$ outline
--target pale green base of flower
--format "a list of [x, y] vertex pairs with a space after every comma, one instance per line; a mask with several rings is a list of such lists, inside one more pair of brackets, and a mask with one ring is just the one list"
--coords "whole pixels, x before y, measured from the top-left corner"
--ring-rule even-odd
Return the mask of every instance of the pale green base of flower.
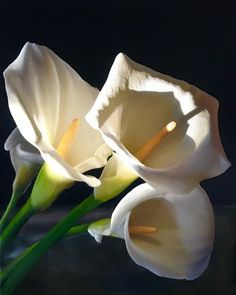
[[104, 201], [104, 202], [109, 200], [117, 196], [127, 188], [131, 183], [137, 179], [137, 178], [136, 174], [135, 176], [129, 178], [127, 177], [118, 177], [111, 179], [104, 179], [103, 178], [101, 187], [99, 187], [95, 188], [94, 192], [96, 199]]
[[35, 183], [30, 197], [32, 206], [33, 207], [38, 210], [44, 210], [50, 206], [55, 200], [62, 191], [69, 187], [73, 184], [73, 181], [69, 179], [63, 177], [50, 168], [50, 166], [46, 164], [44, 164], [41, 169], [39, 173]]

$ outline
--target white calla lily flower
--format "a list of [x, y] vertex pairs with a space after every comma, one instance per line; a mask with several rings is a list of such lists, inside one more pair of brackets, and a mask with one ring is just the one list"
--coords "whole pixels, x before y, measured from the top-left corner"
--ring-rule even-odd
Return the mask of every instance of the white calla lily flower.
[[0, 223], [0, 228], [1, 234], [5, 229], [10, 221], [11, 214], [18, 200], [25, 192], [32, 181], [36, 176], [38, 174], [43, 163], [43, 160], [38, 150], [32, 145], [28, 141], [27, 142], [16, 127], [10, 134], [7, 139], [4, 145], [5, 150], [9, 152], [11, 161], [15, 171], [15, 178], [12, 185], [12, 194], [9, 202], [1, 218]]
[[107, 144], [118, 154], [121, 161], [130, 167], [142, 178], [151, 185], [155, 187], [162, 187], [166, 192], [185, 193], [190, 192], [200, 181], [223, 173], [230, 165], [225, 155], [219, 136], [217, 118], [218, 104], [217, 100], [194, 86], [184, 82], [154, 71], [133, 61], [123, 54], [119, 54], [113, 64], [106, 82], [86, 118], [93, 127], [101, 132]]
[[101, 135], [87, 123], [84, 117], [94, 102], [99, 91], [88, 84], [67, 64], [49, 49], [35, 44], [27, 43], [23, 48], [16, 60], [5, 70], [4, 74], [10, 111], [22, 136], [39, 151], [46, 164], [51, 170], [51, 175], [55, 171], [58, 176], [66, 180], [66, 182], [83, 181], [89, 185], [94, 187], [99, 185], [100, 181], [95, 177], [82, 174], [86, 171], [104, 166], [110, 153], [110, 149], [105, 145]]
[[13, 193], [19, 196], [23, 194], [39, 171], [43, 163], [43, 160], [39, 152], [35, 147], [25, 140], [17, 128], [15, 128], [11, 133], [7, 139], [4, 145], [5, 150], [10, 152], [10, 158], [16, 174], [15, 179], [13, 183]]
[[155, 189], [147, 184], [143, 184], [136, 187], [124, 197], [114, 210], [111, 218], [110, 227], [108, 228], [109, 224], [103, 227], [93, 226], [89, 232], [95, 237], [97, 241], [101, 242], [103, 236], [112, 235], [125, 239], [126, 246], [130, 256], [137, 264], [144, 267], [159, 276], [178, 279], [185, 279], [192, 280], [198, 277], [204, 272], [208, 265], [214, 240], [214, 217], [211, 205], [206, 193], [202, 188], [198, 187], [193, 190], [190, 194], [185, 195], [164, 193]]

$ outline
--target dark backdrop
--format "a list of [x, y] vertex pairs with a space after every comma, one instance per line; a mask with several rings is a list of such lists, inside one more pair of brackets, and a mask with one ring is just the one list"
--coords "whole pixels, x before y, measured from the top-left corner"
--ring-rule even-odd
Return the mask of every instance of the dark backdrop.
[[[121, 51], [125, 53], [133, 59], [156, 70], [190, 82], [219, 99], [220, 103], [219, 120], [222, 141], [230, 161], [234, 163], [236, 146], [235, 142], [235, 76], [233, 72], [235, 68], [235, 26], [233, 5], [226, 1], [190, 1], [186, 2], [165, 0], [161, 1], [130, 1], [126, 0], [116, 1], [88, 1], [84, 0], [72, 1], [22, 1], [0, 0], [0, 68], [1, 72], [15, 59], [26, 41], [34, 42], [47, 46], [73, 67], [86, 81], [95, 86], [101, 88], [106, 78], [111, 65], [117, 53]], [[9, 160], [8, 153], [3, 150], [3, 143], [14, 126], [14, 122], [8, 110], [4, 81], [0, 77], [0, 99], [1, 111], [0, 115], [1, 141], [1, 182], [0, 192], [2, 204], [6, 202], [10, 194], [14, 172]], [[235, 194], [236, 190], [234, 168], [230, 168], [224, 175], [209, 181], [205, 181], [203, 185], [207, 190], [212, 201], [216, 204], [235, 204]], [[57, 204], [71, 204], [91, 191], [82, 183], [74, 185], [73, 189], [63, 194]]]
[[[220, 101], [219, 120], [222, 141], [230, 161], [234, 164], [236, 155], [235, 124], [236, 101], [235, 96], [235, 57], [236, 53], [235, 34], [235, 10], [232, 2], [225, 0], [185, 1], [153, 0], [134, 1], [124, 0], [116, 1], [112, 0], [106, 1], [98, 0], [52, 1], [0, 0], [0, 73], [16, 58], [25, 42], [35, 42], [47, 46], [67, 62], [87, 81], [93, 85], [101, 88], [105, 81], [111, 65], [117, 53], [122, 51], [135, 60], [156, 70], [187, 81], [210, 93]], [[196, 295], [201, 294], [228, 295], [235, 294], [235, 207], [227, 207], [222, 205], [235, 205], [236, 182], [234, 165], [223, 175], [203, 183], [214, 205], [216, 220], [216, 239], [210, 265], [206, 273], [199, 279], [193, 282], [162, 279], [135, 265], [129, 257], [122, 240], [105, 239], [101, 247], [88, 236], [63, 241], [46, 255], [20, 286], [16, 294], [109, 294], [124, 295], [165, 294], [169, 295], [184, 294]], [[14, 176], [14, 172], [9, 160], [8, 153], [3, 150], [3, 143], [15, 125], [8, 110], [4, 81], [0, 77], [0, 158], [0, 209], [8, 201]], [[36, 215], [26, 227], [18, 241], [18, 250], [32, 242], [31, 238], [37, 238], [45, 228], [45, 223], [49, 228], [54, 220], [49, 213]], [[56, 203], [63, 211], [65, 205], [71, 206], [91, 191], [85, 184], [78, 183], [59, 198]], [[108, 204], [111, 208], [117, 200]]]

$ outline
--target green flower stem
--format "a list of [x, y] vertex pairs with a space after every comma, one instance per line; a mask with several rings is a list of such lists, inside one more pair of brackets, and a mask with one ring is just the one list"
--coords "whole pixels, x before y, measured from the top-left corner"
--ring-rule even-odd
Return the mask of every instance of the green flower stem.
[[76, 226], [75, 226], [69, 229], [69, 230], [66, 234], [67, 237], [73, 236], [79, 234], [88, 232], [87, 231], [87, 230], [91, 223], [85, 223], [87, 224], [83, 224]]
[[28, 220], [36, 211], [37, 210], [33, 208], [31, 204], [31, 200], [29, 198], [28, 200], [18, 213], [15, 216], [10, 223], [6, 228], [2, 234], [0, 238], [0, 242], [1, 250], [3, 250], [20, 230], [22, 227]]
[[13, 192], [9, 203], [5, 211], [2, 216], [2, 217], [0, 221], [0, 233], [2, 233], [5, 229], [9, 223], [10, 219], [10, 214], [11, 216], [12, 211], [14, 208], [19, 197], [19, 196], [20, 195], [15, 192]]
[[[27, 254], [28, 252], [32, 251], [33, 247], [34, 247], [40, 242], [37, 242], [28, 248], [21, 254], [10, 263], [5, 269], [1, 271], [0, 276], [0, 283], [3, 284], [14, 270], [15, 270], [16, 265], [20, 263], [20, 261], [22, 261]], [[66, 234], [66, 237], [70, 237], [76, 235], [77, 235], [88, 232], [87, 231], [87, 230], [91, 223], [85, 223], [87, 224], [83, 224], [76, 226], [72, 227]]]
[[24, 255], [20, 262], [15, 265], [14, 270], [5, 282], [2, 287], [2, 295], [10, 295], [21, 281], [24, 277], [26, 273], [32, 269], [32, 268], [39, 260], [56, 242], [62, 238], [77, 221], [88, 213], [102, 203], [102, 202], [95, 199], [93, 195], [92, 195], [87, 198], [80, 204], [73, 209], [66, 217], [50, 230], [48, 234], [44, 238], [29, 249]]

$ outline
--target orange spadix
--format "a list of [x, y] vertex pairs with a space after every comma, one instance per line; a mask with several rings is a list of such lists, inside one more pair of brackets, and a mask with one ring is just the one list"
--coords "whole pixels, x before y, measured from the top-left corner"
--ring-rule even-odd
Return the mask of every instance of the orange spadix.
[[78, 129], [79, 125], [79, 120], [77, 119], [73, 119], [71, 123], [64, 134], [57, 148], [57, 152], [65, 159], [66, 158], [68, 154], [72, 143]]
[[135, 154], [135, 157], [141, 161], [144, 161], [158, 145], [161, 141], [164, 138], [172, 131], [174, 130], [176, 126], [176, 122], [175, 121], [171, 121], [163, 128], [143, 145], [141, 148], [139, 148]]
[[129, 228], [129, 233], [132, 234], [147, 233], [154, 233], [158, 231], [156, 227], [150, 226], [134, 226], [130, 225]]

